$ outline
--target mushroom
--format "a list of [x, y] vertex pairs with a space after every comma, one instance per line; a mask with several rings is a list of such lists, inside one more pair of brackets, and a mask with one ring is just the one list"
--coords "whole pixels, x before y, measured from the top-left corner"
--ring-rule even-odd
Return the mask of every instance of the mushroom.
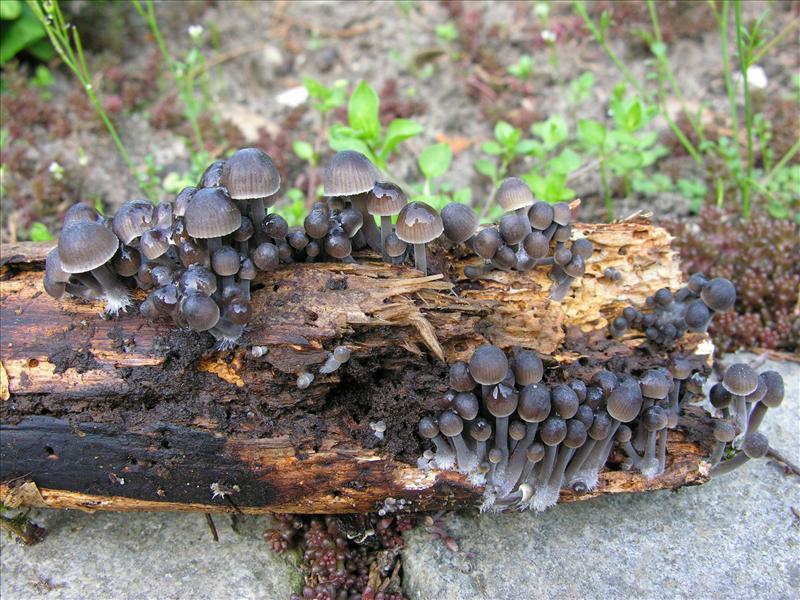
[[197, 187], [200, 188], [204, 188], [217, 187], [221, 185], [222, 174], [224, 169], [225, 161], [223, 160], [216, 160], [211, 163], [202, 174]]
[[477, 417], [480, 406], [477, 397], [471, 392], [458, 392], [453, 399], [453, 407], [459, 416], [466, 421], [472, 421]]
[[766, 371], [759, 376], [759, 380], [764, 383], [766, 390], [759, 403], [755, 406], [750, 414], [745, 437], [751, 436], [756, 433], [768, 409], [777, 407], [782, 403], [784, 396], [784, 382], [782, 376], [778, 373], [774, 371]]
[[141, 256], [137, 249], [132, 247], [121, 245], [112, 262], [113, 267], [117, 274], [124, 277], [132, 277], [136, 275], [141, 264]]
[[478, 466], [486, 461], [486, 442], [491, 438], [492, 432], [491, 424], [483, 418], [477, 418], [469, 424], [469, 433], [471, 437], [476, 443], [476, 458]]
[[286, 238], [289, 232], [288, 222], [280, 215], [276, 213], [270, 213], [264, 217], [262, 222], [264, 234], [269, 238], [271, 238], [276, 245], [279, 245], [286, 242]]
[[414, 246], [415, 265], [418, 270], [427, 276], [427, 255], [425, 245], [440, 236], [443, 231], [443, 224], [441, 218], [435, 209], [422, 202], [415, 201], [405, 205], [398, 215], [396, 233], [399, 239]]
[[428, 417], [423, 417], [418, 424], [418, 432], [423, 438], [431, 440], [436, 447], [436, 452], [432, 462], [437, 468], [445, 470], [451, 469], [455, 463], [455, 456], [451, 447], [447, 440], [441, 436], [439, 427], [435, 421]]
[[541, 231], [547, 230], [553, 224], [554, 210], [552, 205], [543, 201], [537, 201], [528, 209], [528, 218], [531, 225], [534, 229]]
[[557, 416], [549, 416], [542, 424], [539, 431], [539, 435], [540, 439], [545, 446], [545, 456], [537, 478], [537, 489], [545, 486], [549, 480], [553, 470], [558, 452], [558, 447], [565, 438], [567, 434], [567, 426], [566, 421]]
[[531, 223], [528, 217], [528, 212], [534, 204], [534, 197], [528, 185], [522, 180], [516, 177], [508, 177], [502, 181], [497, 190], [495, 198], [505, 213], [515, 213], [523, 225], [525, 232], [522, 237], [531, 230]]
[[737, 426], [741, 432], [747, 430], [747, 421], [748, 417], [746, 403], [746, 397], [757, 389], [759, 379], [755, 371], [748, 365], [744, 363], [734, 363], [727, 368], [723, 376], [722, 383], [725, 388], [733, 397]]
[[712, 468], [716, 467], [720, 462], [724, 454], [727, 443], [731, 442], [735, 439], [737, 431], [735, 424], [730, 419], [718, 419], [715, 423], [713, 433], [716, 443], [710, 461]]
[[75, 274], [90, 273], [101, 287], [106, 304], [105, 312], [116, 315], [130, 305], [130, 299], [127, 287], [119, 279], [107, 263], [112, 260], [119, 248], [121, 242], [111, 230], [96, 222], [82, 221], [73, 221], [62, 230], [58, 243], [58, 256], [64, 273]]
[[[65, 226], [76, 221], [84, 221], [101, 223], [103, 222], [103, 218], [94, 207], [82, 202], [78, 202], [68, 208], [64, 215], [63, 226]], [[148, 205], [152, 212], [152, 206], [149, 202], [141, 201]]]
[[476, 349], [471, 356], [469, 363], [469, 374], [476, 383], [482, 385], [482, 394], [484, 398], [488, 395], [493, 386], [503, 381], [509, 369], [509, 365], [508, 360], [505, 354], [499, 347], [489, 344], [484, 344]]
[[734, 286], [728, 279], [722, 278], [715, 278], [708, 282], [702, 289], [700, 294], [702, 299], [709, 308], [717, 312], [725, 312], [733, 308], [736, 298], [736, 291]]
[[[124, 245], [129, 246], [152, 226], [154, 211], [153, 205], [149, 202], [145, 200], [131, 200], [124, 203], [115, 214], [112, 220], [112, 229], [114, 233]], [[65, 219], [65, 225], [69, 223]]]
[[517, 482], [521, 475], [526, 463], [526, 455], [527, 451], [534, 441], [540, 423], [546, 419], [551, 411], [551, 396], [549, 388], [540, 382], [525, 384], [519, 395], [517, 410], [519, 417], [527, 424], [525, 437], [518, 443], [509, 460], [503, 487], [506, 492], [510, 491]]
[[457, 361], [451, 365], [449, 372], [449, 381], [450, 387], [458, 392], [469, 392], [473, 390], [477, 384], [471, 375], [468, 368], [467, 364], [462, 361]]
[[335, 347], [333, 351], [329, 353], [329, 357], [319, 371], [320, 374], [328, 374], [332, 373], [349, 360], [351, 355], [351, 351], [348, 347], [340, 345]]
[[660, 475], [659, 461], [656, 455], [656, 446], [657, 436], [659, 432], [666, 429], [668, 417], [667, 412], [658, 405], [653, 405], [643, 411], [641, 418], [641, 424], [647, 432], [647, 438], [645, 452], [642, 462], [641, 471], [645, 478], [650, 479]]
[[187, 233], [192, 237], [199, 240], [205, 240], [207, 250], [211, 253], [221, 246], [221, 238], [234, 232], [241, 226], [241, 213], [223, 187], [209, 187], [200, 189], [195, 193], [187, 208], [184, 216]]
[[456, 202], [451, 202], [444, 207], [441, 212], [441, 217], [443, 224], [443, 230], [444, 236], [454, 244], [458, 244], [465, 243], [474, 236], [479, 224], [478, 218], [474, 210], [470, 207], [464, 204]]
[[200, 293], [189, 293], [181, 298], [179, 310], [182, 316], [193, 330], [201, 332], [212, 329], [217, 323], [220, 317], [220, 312], [217, 303], [211, 298]]
[[280, 189], [280, 176], [270, 156], [258, 148], [244, 148], [238, 150], [225, 161], [220, 175], [219, 184], [226, 189], [231, 199], [236, 200], [241, 213], [245, 213], [249, 203], [249, 214], [253, 224], [256, 228], [255, 235], [257, 243], [264, 242], [262, 225], [267, 214], [267, 208], [276, 202], [274, 196]]
[[587, 432], [589, 437], [572, 458], [565, 474], [565, 480], [571, 485], [587, 459], [598, 442], [606, 440], [610, 434], [613, 426], [613, 421], [606, 411], [602, 410], [597, 410], [594, 414], [593, 421]]
[[407, 196], [400, 187], [393, 183], [387, 182], [377, 182], [367, 196], [366, 207], [369, 214], [380, 217], [381, 251], [384, 259], [387, 263], [390, 258], [386, 251], [386, 239], [392, 231], [392, 216], [398, 214], [407, 202]]
[[472, 471], [476, 466], [476, 456], [467, 446], [461, 434], [463, 430], [463, 420], [459, 415], [452, 411], [443, 411], [439, 418], [439, 428], [442, 434], [451, 440], [456, 450], [457, 463], [460, 471], [466, 473]]
[[769, 450], [769, 446], [768, 439], [761, 432], [756, 432], [744, 438], [742, 447], [742, 451], [731, 458], [718, 463], [711, 471], [712, 476], [716, 476], [725, 474], [744, 464], [751, 459], [763, 458]]
[[532, 475], [534, 467], [545, 457], [545, 448], [543, 444], [539, 442], [535, 442], [526, 450], [526, 457], [527, 461], [523, 470], [521, 481], [528, 482], [532, 482]]
[[367, 209], [367, 197], [380, 177], [380, 173], [365, 155], [354, 151], [348, 150], [336, 153], [326, 166], [323, 178], [323, 194], [332, 199], [340, 196], [362, 214], [364, 224], [362, 228], [368, 244], [375, 252], [381, 252], [381, 236], [374, 220], [370, 215]]
[[490, 393], [484, 399], [484, 404], [491, 415], [495, 417], [495, 448], [501, 450], [503, 457], [503, 462], [507, 461], [509, 454], [507, 433], [508, 429], [509, 417], [513, 414], [517, 407], [519, 399], [519, 395], [515, 389], [500, 383], [493, 387]]
[[544, 373], [544, 369], [542, 361], [536, 353], [530, 350], [520, 349], [515, 349], [512, 355], [511, 368], [514, 374], [517, 385], [524, 386], [531, 384], [541, 382]]

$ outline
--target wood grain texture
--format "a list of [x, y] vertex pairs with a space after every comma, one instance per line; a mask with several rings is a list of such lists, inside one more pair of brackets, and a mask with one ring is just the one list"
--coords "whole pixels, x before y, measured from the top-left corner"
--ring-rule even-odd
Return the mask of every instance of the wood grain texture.
[[[641, 220], [605, 225], [574, 225], [575, 236], [591, 238], [596, 248], [585, 277], [577, 281], [562, 304], [547, 299], [550, 283], [545, 272], [495, 272], [477, 281], [464, 279], [464, 267], [477, 261], [435, 246], [430, 262], [446, 274], [423, 277], [410, 268], [382, 264], [365, 255], [357, 264], [329, 263], [290, 265], [256, 279], [253, 295], [254, 317], [239, 349], [218, 353], [209, 335], [178, 331], [168, 322], [150, 323], [133, 314], [105, 320], [99, 305], [66, 298], [57, 302], [43, 292], [41, 268], [48, 244], [20, 244], [2, 248], [0, 295], [0, 423], [2, 427], [2, 497], [12, 494], [24, 482], [34, 481], [46, 505], [68, 508], [128, 510], [234, 510], [225, 498], [212, 498], [212, 483], [234, 490], [230, 498], [245, 512], [345, 513], [377, 510], [387, 497], [406, 500], [408, 509], [426, 510], [475, 503], [481, 492], [455, 473], [423, 472], [410, 459], [420, 446], [412, 433], [416, 418], [435, 407], [435, 400], [446, 388], [444, 363], [468, 357], [476, 346], [489, 341], [503, 347], [521, 346], [538, 350], [549, 367], [584, 375], [610, 359], [632, 368], [643, 368], [664, 359], [645, 350], [643, 337], [635, 332], [615, 341], [604, 335], [609, 320], [630, 302], [638, 303], [661, 287], [679, 287], [681, 278], [666, 231]], [[671, 466], [662, 478], [647, 483], [635, 474], [609, 471], [595, 495], [701, 483], [707, 476], [702, 469], [704, 420], [695, 414], [670, 435]], [[321, 376], [316, 371], [336, 344], [348, 345], [352, 360], [338, 372]], [[711, 347], [706, 336], [695, 334], [684, 338], [680, 351], [707, 362]], [[387, 441], [383, 445], [370, 438], [369, 422], [377, 417], [388, 421]], [[316, 375], [311, 387], [302, 391], [296, 387], [296, 374], [308, 370]], [[601, 275], [607, 266], [621, 271], [623, 280], [613, 283]], [[562, 501], [591, 498], [564, 493]], [[251, 351], [255, 345], [267, 351], [257, 359]]]

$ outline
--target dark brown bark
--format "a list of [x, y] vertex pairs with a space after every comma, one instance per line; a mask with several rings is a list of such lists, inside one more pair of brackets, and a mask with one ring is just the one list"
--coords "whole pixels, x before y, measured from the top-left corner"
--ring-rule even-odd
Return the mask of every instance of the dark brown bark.
[[[376, 510], [389, 497], [406, 500], [410, 509], [426, 510], [475, 503], [482, 492], [454, 473], [423, 472], [413, 466], [423, 447], [414, 433], [418, 418], [434, 409], [446, 386], [446, 362], [468, 357], [474, 347], [488, 340], [503, 347], [524, 346], [541, 352], [553, 378], [564, 372], [585, 375], [610, 360], [617, 367], [635, 369], [664, 361], [650, 352], [638, 333], [614, 341], [605, 336], [606, 323], [631, 301], [639, 303], [662, 286], [678, 287], [680, 272], [673, 260], [668, 233], [641, 220], [610, 225], [576, 225], [575, 231], [592, 239], [597, 249], [585, 275], [562, 304], [546, 298], [550, 283], [545, 273], [497, 273], [477, 282], [462, 278], [467, 262], [438, 247], [433, 253], [433, 269], [445, 267], [449, 276], [420, 277], [414, 270], [362, 259], [355, 265], [335, 263], [292, 265], [258, 279], [253, 295], [255, 316], [239, 349], [218, 353], [209, 335], [178, 331], [169, 323], [148, 323], [134, 313], [110, 320], [100, 318], [100, 306], [69, 299], [55, 301], [43, 293], [41, 267], [46, 245], [4, 246], [0, 311], [3, 338], [0, 350], [1, 497], [10, 502], [93, 509], [224, 510], [337, 513]], [[696, 440], [708, 438], [704, 418], [692, 412], [670, 436], [670, 467], [664, 476], [648, 483], [634, 473], [608, 471], [598, 494], [697, 484], [707, 479], [699, 463], [709, 451]], [[316, 372], [334, 346], [343, 343], [352, 349], [353, 358], [337, 372], [323, 377]], [[685, 338], [681, 351], [707, 361], [708, 339], [694, 334]], [[306, 369], [316, 375], [311, 388], [299, 390], [296, 375]], [[368, 424], [380, 420], [387, 422], [386, 440], [379, 442]], [[601, 276], [610, 265], [624, 274], [617, 284]], [[267, 353], [256, 359], [252, 346], [266, 347]], [[564, 493], [562, 501], [587, 498]], [[229, 494], [213, 496], [212, 486]]]

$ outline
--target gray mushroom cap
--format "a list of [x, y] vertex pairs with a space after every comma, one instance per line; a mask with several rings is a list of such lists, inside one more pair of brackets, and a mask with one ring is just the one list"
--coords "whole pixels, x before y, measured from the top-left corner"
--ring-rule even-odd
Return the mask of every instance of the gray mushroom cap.
[[456, 202], [451, 202], [444, 207], [441, 212], [441, 216], [443, 224], [443, 231], [446, 238], [455, 243], [463, 243], [475, 234], [479, 223], [478, 218], [474, 210], [468, 206], [464, 204]]
[[184, 218], [187, 232], [196, 239], [205, 239], [222, 237], [231, 234], [241, 226], [241, 213], [225, 190], [219, 187], [197, 189], [186, 209]]
[[377, 182], [373, 187], [367, 197], [367, 209], [370, 214], [377, 216], [391, 216], [400, 212], [407, 202], [407, 196], [400, 186], [390, 182]]
[[758, 386], [758, 376], [752, 368], [743, 363], [736, 363], [729, 366], [726, 370], [723, 376], [723, 385], [731, 394], [739, 396], [746, 396], [754, 392]]
[[359, 152], [349, 150], [336, 153], [326, 166], [323, 178], [323, 195], [328, 196], [352, 196], [372, 190], [375, 184], [380, 178], [380, 173], [368, 158]]
[[443, 223], [441, 217], [435, 209], [425, 203], [415, 201], [405, 205], [398, 215], [395, 233], [400, 240], [410, 244], [427, 244], [443, 234]]
[[67, 273], [83, 273], [96, 269], [112, 259], [119, 247], [120, 241], [114, 233], [103, 225], [94, 222], [82, 221], [75, 221], [66, 226], [61, 233], [58, 244], [58, 253], [63, 271]]
[[470, 359], [469, 364], [469, 371], [473, 379], [478, 383], [484, 385], [494, 385], [500, 382], [504, 379], [509, 368], [508, 360], [505, 354], [499, 347], [490, 344], [486, 344], [477, 348]]
[[516, 177], [508, 177], [502, 181], [496, 193], [495, 198], [498, 203], [505, 212], [513, 211], [534, 204], [534, 198], [529, 186], [522, 180]]
[[132, 241], [139, 237], [147, 230], [151, 228], [153, 221], [155, 207], [149, 202], [145, 200], [131, 200], [123, 204], [113, 217], [112, 224], [113, 233], [126, 245], [130, 245]]
[[226, 188], [231, 198], [237, 200], [246, 200], [269, 197], [277, 193], [280, 188], [280, 176], [270, 156], [258, 148], [245, 148], [237, 151], [226, 161], [223, 167], [220, 184]]
[[623, 423], [629, 422], [636, 418], [638, 415], [643, 403], [643, 399], [639, 383], [632, 379], [627, 379], [614, 388], [608, 398], [607, 410], [611, 417]]

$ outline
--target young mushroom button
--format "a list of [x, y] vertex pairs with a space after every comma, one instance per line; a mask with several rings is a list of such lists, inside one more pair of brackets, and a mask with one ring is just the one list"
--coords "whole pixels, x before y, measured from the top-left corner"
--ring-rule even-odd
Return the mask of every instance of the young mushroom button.
[[456, 202], [451, 202], [444, 207], [441, 212], [441, 216], [443, 224], [443, 233], [447, 239], [456, 244], [465, 243], [475, 234], [479, 223], [478, 218], [474, 210], [467, 205]]
[[416, 269], [427, 275], [427, 259], [426, 244], [434, 240], [442, 234], [443, 230], [442, 219], [435, 209], [422, 202], [412, 202], [405, 205], [398, 216], [396, 232], [399, 239], [414, 246], [415, 263]]

